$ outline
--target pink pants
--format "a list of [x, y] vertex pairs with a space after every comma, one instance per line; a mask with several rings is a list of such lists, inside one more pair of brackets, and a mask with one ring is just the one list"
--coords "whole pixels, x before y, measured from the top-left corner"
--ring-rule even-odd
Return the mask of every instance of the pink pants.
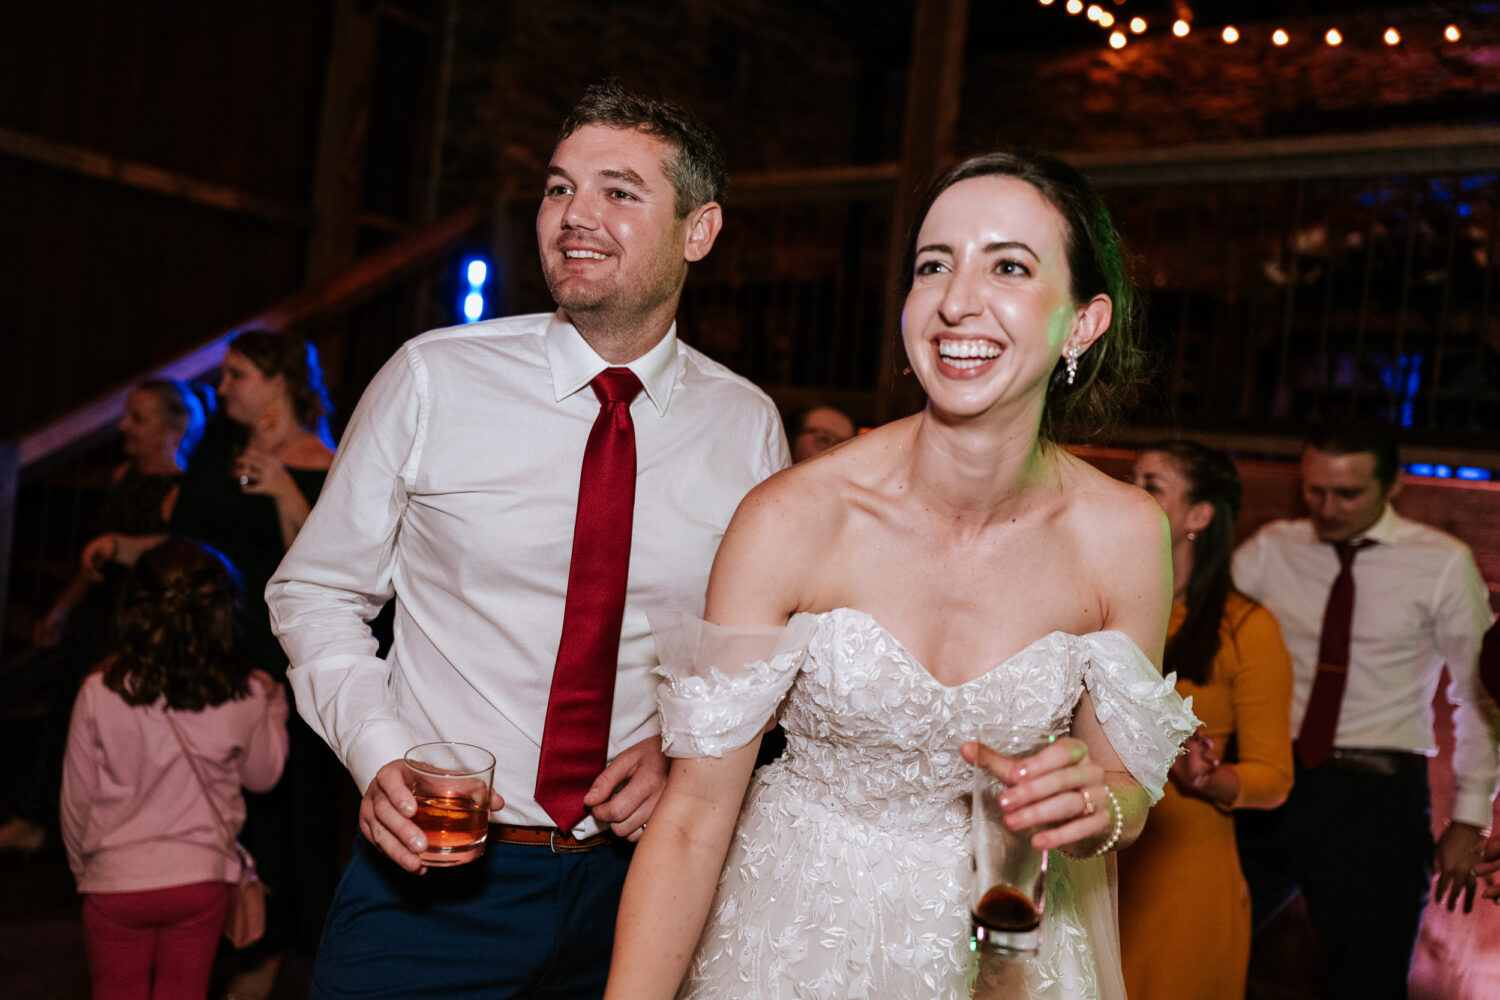
[[203, 882], [149, 891], [84, 894], [83, 923], [93, 987], [92, 1000], [205, 1000], [213, 962], [223, 928], [229, 888], [224, 882]]

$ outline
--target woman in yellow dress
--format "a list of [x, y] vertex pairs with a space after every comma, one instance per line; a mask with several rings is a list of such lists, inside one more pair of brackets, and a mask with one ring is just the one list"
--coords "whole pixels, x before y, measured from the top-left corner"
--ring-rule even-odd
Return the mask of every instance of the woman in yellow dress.
[[1189, 440], [1150, 445], [1137, 456], [1132, 480], [1159, 501], [1169, 521], [1174, 577], [1174, 598], [1163, 669], [1177, 672], [1177, 693], [1192, 697], [1193, 710], [1205, 725], [1175, 764], [1163, 799], [1153, 808], [1142, 837], [1119, 857], [1119, 894], [1122, 959], [1128, 996], [1135, 1000], [1243, 1000], [1251, 936], [1250, 900], [1237, 855], [1232, 809], [1272, 809], [1285, 801], [1293, 776], [1290, 732], [1291, 664], [1274, 617], [1266, 609], [1233, 590], [1230, 562], [1243, 487], [1227, 455]]

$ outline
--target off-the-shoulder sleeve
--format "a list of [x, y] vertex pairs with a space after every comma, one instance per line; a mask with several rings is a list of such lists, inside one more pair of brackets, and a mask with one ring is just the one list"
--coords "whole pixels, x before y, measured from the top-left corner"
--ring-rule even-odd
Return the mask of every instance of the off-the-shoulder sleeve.
[[1148, 794], [1153, 804], [1160, 799], [1170, 768], [1186, 738], [1196, 731], [1200, 723], [1191, 710], [1191, 699], [1183, 700], [1174, 689], [1175, 674], [1163, 677], [1149, 659], [1121, 632], [1105, 632], [1079, 638], [1079, 653], [1085, 658], [1084, 681], [1099, 721], [1119, 758]]
[[742, 628], [719, 626], [678, 611], [647, 611], [660, 662], [656, 672], [664, 679], [657, 689], [664, 752], [673, 757], [716, 757], [743, 746], [759, 736], [794, 680], [803, 662], [814, 622], [800, 616], [786, 627]]

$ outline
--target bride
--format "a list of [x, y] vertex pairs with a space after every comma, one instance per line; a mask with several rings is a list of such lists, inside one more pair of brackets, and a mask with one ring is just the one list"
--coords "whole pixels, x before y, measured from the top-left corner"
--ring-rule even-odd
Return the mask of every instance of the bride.
[[[1167, 526], [1147, 494], [1105, 476], [1054, 443], [1071, 426], [1095, 427], [1133, 377], [1136, 359], [1118, 236], [1099, 198], [1072, 167], [1036, 153], [1002, 152], [963, 161], [940, 179], [920, 204], [904, 277], [903, 345], [929, 400], [925, 408], [770, 479], [744, 501], [724, 537], [708, 588], [705, 623], [682, 616], [653, 616], [666, 681], [660, 690], [664, 744], [674, 759], [667, 786], [634, 857], [621, 904], [607, 999], [966, 996], [973, 980], [967, 907], [970, 764], [988, 767], [1011, 787], [1001, 801], [1010, 827], [1040, 826], [1033, 843], [1053, 852], [1039, 955], [978, 976], [1003, 980], [1003, 996], [1122, 998], [1109, 853], [1133, 842], [1194, 719], [1158, 672], [1171, 595]], [[978, 723], [1006, 723], [1056, 740], [1023, 765], [967, 741]], [[787, 754], [751, 778], [758, 737], [776, 715], [787, 732]]]

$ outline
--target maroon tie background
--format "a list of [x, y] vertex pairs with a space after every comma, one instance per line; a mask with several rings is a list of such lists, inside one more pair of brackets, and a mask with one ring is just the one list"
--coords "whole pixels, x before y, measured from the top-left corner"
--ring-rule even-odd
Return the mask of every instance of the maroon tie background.
[[635, 436], [628, 406], [643, 387], [634, 373], [624, 368], [608, 368], [590, 383], [602, 406], [588, 438], [582, 468], [561, 640], [550, 693], [539, 762], [535, 798], [562, 831], [568, 831], [586, 815], [582, 797], [605, 766], [629, 564], [636, 471]]
[[1296, 744], [1297, 756], [1304, 766], [1310, 768], [1322, 763], [1330, 756], [1347, 675], [1355, 592], [1352, 564], [1358, 550], [1374, 543], [1365, 540], [1358, 542], [1341, 542], [1333, 544], [1340, 563], [1340, 571], [1332, 585], [1326, 605], [1321, 633], [1317, 673]]

